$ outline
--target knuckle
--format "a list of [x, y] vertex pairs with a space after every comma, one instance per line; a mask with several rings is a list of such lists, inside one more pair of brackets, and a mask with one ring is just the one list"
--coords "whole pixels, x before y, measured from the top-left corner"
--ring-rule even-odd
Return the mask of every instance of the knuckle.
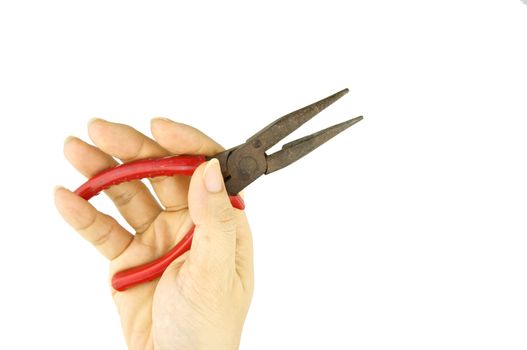
[[97, 216], [96, 214], [92, 214], [90, 217], [82, 219], [82, 223], [79, 223], [75, 228], [77, 231], [82, 232], [87, 230], [94, 226], [97, 220]]
[[123, 155], [122, 159], [126, 162], [132, 161], [141, 157], [141, 155], [145, 147], [145, 143], [146, 139], [139, 134], [136, 130], [130, 127], [128, 127], [130, 131], [132, 131], [134, 138], [131, 138], [130, 142], [131, 146], [129, 147], [131, 147], [126, 155]]
[[129, 185], [128, 188], [117, 194], [113, 196], [113, 200], [117, 207], [122, 207], [130, 203], [132, 200], [137, 194], [137, 189], [132, 189]]
[[97, 233], [91, 240], [92, 244], [97, 247], [104, 245], [109, 240], [111, 235], [115, 228], [115, 224], [111, 221], [109, 225], [108, 224], [108, 229], [101, 233]]

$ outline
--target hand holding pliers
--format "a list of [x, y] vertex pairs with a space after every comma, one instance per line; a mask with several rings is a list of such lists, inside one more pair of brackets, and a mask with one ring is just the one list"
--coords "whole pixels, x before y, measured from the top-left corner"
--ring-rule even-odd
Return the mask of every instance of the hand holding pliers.
[[[239, 209], [244, 209], [244, 203], [238, 193], [262, 175], [266, 175], [283, 168], [299, 159], [347, 128], [361, 120], [363, 117], [357, 117], [315, 133], [285, 144], [282, 149], [270, 155], [266, 153], [269, 149], [349, 91], [346, 89], [278, 119], [251, 137], [244, 143], [210, 157], [200, 156], [179, 155], [154, 159], [145, 159], [123, 164], [106, 170], [93, 177], [77, 189], [75, 193], [87, 200], [107, 188], [127, 181], [160, 176], [185, 175], [191, 175], [200, 164], [212, 158], [218, 158], [227, 191], [230, 196], [233, 207]], [[166, 255], [147, 264], [119, 272], [112, 277], [112, 285], [117, 291], [122, 291], [133, 286], [160, 277], [169, 264], [191, 247], [193, 232], [193, 227]]]

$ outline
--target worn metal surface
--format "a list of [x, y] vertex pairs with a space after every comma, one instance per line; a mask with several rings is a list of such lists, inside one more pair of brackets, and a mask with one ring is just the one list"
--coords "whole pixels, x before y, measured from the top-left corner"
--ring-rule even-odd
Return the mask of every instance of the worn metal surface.
[[330, 105], [346, 94], [349, 90], [345, 89], [326, 98], [281, 117], [248, 139], [245, 143], [213, 156], [219, 160], [228, 193], [234, 195], [238, 193], [251, 183], [264, 174], [268, 174], [285, 167], [309, 153], [338, 134], [361, 120], [362, 116], [344, 122], [288, 143], [283, 146], [281, 150], [271, 155], [266, 155], [266, 151]]

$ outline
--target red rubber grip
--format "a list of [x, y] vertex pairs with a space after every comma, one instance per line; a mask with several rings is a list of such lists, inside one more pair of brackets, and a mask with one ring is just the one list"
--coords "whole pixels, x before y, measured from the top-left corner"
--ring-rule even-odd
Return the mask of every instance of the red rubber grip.
[[87, 200], [113, 185], [117, 185], [124, 182], [146, 178], [151, 178], [161, 176], [184, 175], [192, 175], [198, 166], [207, 160], [204, 156], [173, 156], [169, 157], [152, 159], [144, 159], [124, 164], [105, 170], [91, 178], [77, 189], [75, 193]]
[[[106, 170], [98, 174], [79, 187], [75, 193], [87, 200], [98, 194], [102, 191], [114, 185], [129, 181], [160, 176], [185, 175], [191, 175], [201, 163], [206, 161], [205, 156], [172, 156], [167, 158], [148, 159], [140, 160], [120, 165]], [[191, 246], [194, 229], [193, 226], [186, 235], [165, 255], [149, 263], [122, 271], [115, 274], [112, 279], [112, 285], [115, 290], [119, 291], [123, 291], [138, 284], [153, 280], [161, 276], [167, 267], [176, 259], [185, 252], [189, 250]], [[243, 200], [239, 195], [229, 197], [233, 207], [242, 210], [246, 207]]]

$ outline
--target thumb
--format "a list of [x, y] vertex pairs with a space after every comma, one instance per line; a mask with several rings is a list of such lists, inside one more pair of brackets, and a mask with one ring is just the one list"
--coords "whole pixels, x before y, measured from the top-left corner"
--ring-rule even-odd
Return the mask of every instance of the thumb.
[[226, 191], [218, 160], [213, 159], [198, 168], [193, 174], [190, 185], [188, 202], [190, 215], [195, 225], [194, 237], [189, 257], [189, 264], [209, 272], [217, 277], [226, 276], [231, 276], [235, 269], [236, 233], [236, 225], [235, 214]]

